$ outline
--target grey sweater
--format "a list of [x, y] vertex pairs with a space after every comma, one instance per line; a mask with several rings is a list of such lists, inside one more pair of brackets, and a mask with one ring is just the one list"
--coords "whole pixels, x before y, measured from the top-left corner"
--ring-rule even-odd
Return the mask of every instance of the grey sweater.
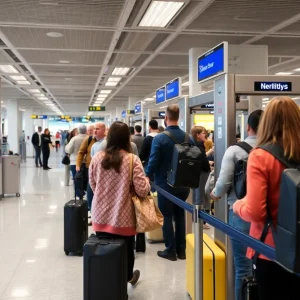
[[[223, 156], [220, 173], [215, 186], [213, 193], [216, 197], [220, 197], [224, 195], [229, 191], [227, 199], [231, 210], [233, 205], [237, 198], [233, 186], [235, 163], [239, 160], [248, 158], [247, 152], [240, 147], [235, 145], [228, 148]], [[248, 136], [244, 141], [254, 148], [257, 144], [257, 140], [256, 136]]]

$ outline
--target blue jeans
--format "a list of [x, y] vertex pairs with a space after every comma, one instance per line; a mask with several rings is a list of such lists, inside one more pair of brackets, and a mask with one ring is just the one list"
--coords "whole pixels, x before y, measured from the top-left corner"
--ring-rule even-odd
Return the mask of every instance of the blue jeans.
[[[176, 205], [172, 202], [159, 193], [158, 194], [158, 206], [162, 213], [164, 217], [163, 229], [163, 234], [166, 248], [165, 251], [171, 254], [178, 254], [185, 253], [186, 248], [185, 213], [183, 209]], [[178, 190], [164, 186], [160, 186], [165, 190], [170, 193], [182, 200], [186, 200], [189, 194], [189, 189], [182, 189]], [[173, 217], [174, 215], [175, 227], [175, 232], [174, 234], [173, 221]]]
[[78, 182], [77, 185], [75, 180], [76, 170], [76, 165], [70, 165], [70, 169], [72, 174], [72, 178], [74, 183], [74, 189], [77, 197], [79, 197], [79, 198], [84, 196], [84, 192], [82, 187], [78, 186]]
[[36, 166], [40, 166], [38, 165], [42, 166], [43, 165], [41, 159], [41, 146], [34, 145], [35, 153], [35, 162]]
[[88, 182], [87, 189], [87, 198], [88, 206], [88, 210], [91, 211], [92, 206], [92, 202], [94, 194], [91, 188], [89, 183]]
[[[247, 247], [238, 240], [231, 238], [231, 242], [233, 253], [234, 262], [235, 268], [235, 300], [242, 300], [242, 293], [243, 281], [245, 277], [252, 276], [253, 272], [252, 271], [252, 261], [246, 257]], [[241, 231], [246, 234], [249, 234], [250, 227], [250, 223], [245, 221], [235, 214], [231, 208], [229, 211], [229, 225]]]

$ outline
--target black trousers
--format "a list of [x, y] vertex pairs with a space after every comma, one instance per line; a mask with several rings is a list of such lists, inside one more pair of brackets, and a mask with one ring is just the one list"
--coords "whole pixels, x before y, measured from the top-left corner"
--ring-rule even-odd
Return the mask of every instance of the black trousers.
[[48, 166], [48, 161], [50, 154], [50, 150], [49, 148], [47, 144], [47, 146], [48, 148], [42, 148], [43, 160], [43, 168], [47, 168]]
[[34, 145], [36, 146], [34, 146], [35, 152], [35, 162], [36, 166], [41, 165], [42, 165], [41, 156], [41, 146]]
[[289, 272], [274, 262], [263, 259], [258, 259], [255, 273], [257, 281], [259, 297], [260, 300], [300, 300], [300, 277], [296, 275]]
[[134, 263], [135, 259], [134, 252], [134, 246], [135, 236], [122, 236], [108, 233], [104, 232], [96, 232], [96, 236], [107, 237], [118, 239], [122, 239], [125, 241], [127, 248], [127, 257], [128, 269], [128, 273], [127, 280], [129, 281], [132, 279], [133, 275]]

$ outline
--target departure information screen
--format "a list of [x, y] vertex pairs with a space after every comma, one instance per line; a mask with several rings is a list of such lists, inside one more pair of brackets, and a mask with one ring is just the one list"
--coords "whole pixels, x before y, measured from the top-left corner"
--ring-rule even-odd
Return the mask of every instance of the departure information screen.
[[254, 82], [254, 91], [276, 92], [291, 92], [292, 90], [292, 82]]
[[165, 87], [166, 86], [162, 87], [156, 90], [156, 104], [159, 104], [165, 101], [166, 99], [165, 91]]
[[170, 100], [174, 98], [179, 97], [181, 93], [181, 89], [180, 80], [181, 79], [177, 78], [171, 81], [166, 84], [166, 100]]
[[199, 82], [203, 80], [207, 79], [221, 73], [225, 72], [225, 58], [224, 43], [222, 43], [215, 48], [208, 52], [198, 58], [198, 80]]

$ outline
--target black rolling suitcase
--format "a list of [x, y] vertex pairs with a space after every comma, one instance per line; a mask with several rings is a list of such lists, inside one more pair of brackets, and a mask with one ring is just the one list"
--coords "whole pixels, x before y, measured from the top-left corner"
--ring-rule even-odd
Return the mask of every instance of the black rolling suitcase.
[[79, 255], [83, 255], [83, 248], [84, 244], [88, 238], [88, 208], [87, 201], [77, 200], [75, 194], [75, 200], [72, 200], [66, 203], [64, 207], [64, 249], [66, 256], [70, 253], [74, 253]]
[[97, 237], [96, 235], [92, 234], [84, 245], [84, 300], [127, 300], [127, 249], [125, 241], [121, 239], [114, 239], [107, 237]]

